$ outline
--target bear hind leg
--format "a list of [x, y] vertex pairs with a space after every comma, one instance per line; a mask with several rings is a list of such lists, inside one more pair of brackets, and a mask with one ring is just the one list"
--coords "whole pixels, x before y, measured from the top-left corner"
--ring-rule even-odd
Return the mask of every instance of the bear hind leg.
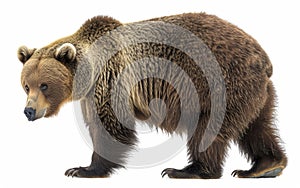
[[249, 128], [243, 136], [237, 140], [240, 149], [248, 158], [252, 162], [253, 166], [250, 170], [236, 170], [232, 172], [232, 175], [242, 178], [261, 178], [274, 177], [279, 176], [287, 164], [287, 159], [283, 149], [280, 145], [280, 139], [277, 133], [277, 129], [274, 126], [274, 118], [273, 116], [275, 100], [275, 92], [273, 87], [271, 83], [269, 83], [268, 88], [268, 97], [266, 103], [264, 107], [261, 111], [257, 119], [249, 124]]

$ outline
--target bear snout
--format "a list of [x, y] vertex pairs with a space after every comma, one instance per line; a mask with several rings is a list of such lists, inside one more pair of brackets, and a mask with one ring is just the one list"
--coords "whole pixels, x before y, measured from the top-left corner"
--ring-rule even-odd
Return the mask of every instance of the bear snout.
[[36, 110], [30, 107], [26, 107], [24, 110], [24, 113], [28, 120], [29, 121], [34, 121], [35, 119], [36, 114]]

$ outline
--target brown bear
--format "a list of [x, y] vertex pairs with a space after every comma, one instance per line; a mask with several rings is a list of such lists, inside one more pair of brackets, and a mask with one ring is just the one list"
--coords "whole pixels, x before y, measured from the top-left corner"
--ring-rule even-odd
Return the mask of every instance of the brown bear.
[[112, 18], [104, 16], [98, 16], [86, 21], [78, 31], [71, 35], [60, 39], [40, 49], [30, 49], [24, 46], [18, 48], [18, 58], [24, 64], [21, 76], [21, 83], [28, 96], [24, 112], [29, 121], [57, 114], [62, 104], [74, 100], [80, 100], [84, 120], [89, 129], [94, 149], [90, 166], [73, 168], [66, 171], [65, 175], [75, 177], [108, 177], [115, 169], [123, 167], [128, 153], [137, 144], [136, 129], [136, 120], [141, 120], [168, 133], [186, 134], [189, 159], [189, 165], [182, 169], [167, 168], [162, 172], [162, 176], [167, 175], [171, 178], [220, 178], [227, 150], [231, 141], [235, 142], [253, 165], [250, 170], [235, 170], [231, 175], [243, 178], [275, 177], [281, 174], [288, 162], [274, 123], [274, 111], [276, 100], [275, 90], [271, 81], [272, 65], [267, 55], [256, 40], [237, 27], [215, 16], [204, 13], [190, 13], [157, 18], [140, 22], [123, 24]]

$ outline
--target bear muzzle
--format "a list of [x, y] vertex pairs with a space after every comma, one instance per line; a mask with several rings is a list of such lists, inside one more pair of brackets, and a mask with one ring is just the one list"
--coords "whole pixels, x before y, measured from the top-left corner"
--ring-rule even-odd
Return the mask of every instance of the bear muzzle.
[[37, 114], [36, 111], [37, 113], [36, 109], [34, 109], [31, 107], [27, 107], [24, 109], [24, 113], [28, 120], [29, 121], [33, 121], [37, 119], [39, 119], [45, 116], [45, 115], [47, 111], [48, 110], [44, 109], [40, 110]]
[[25, 110], [24, 108], [24, 113], [28, 120], [29, 121], [33, 121], [37, 119], [43, 118], [46, 114], [49, 107], [49, 105], [47, 101], [46, 103], [45, 97], [38, 92], [36, 93], [30, 93], [27, 100]]
[[35, 120], [36, 110], [30, 107], [28, 109], [27, 106], [24, 110], [24, 113], [28, 120], [29, 121], [34, 121]]

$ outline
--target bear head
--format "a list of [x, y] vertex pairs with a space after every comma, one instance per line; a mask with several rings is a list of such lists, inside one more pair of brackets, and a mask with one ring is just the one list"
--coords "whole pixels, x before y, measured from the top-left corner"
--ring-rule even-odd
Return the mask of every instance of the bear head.
[[36, 50], [37, 49], [30, 49], [22, 45], [18, 50], [18, 58], [23, 63], [23, 67], [21, 75], [21, 83], [27, 95], [27, 100], [24, 112], [30, 122], [43, 117], [49, 117], [58, 113], [61, 106], [72, 99], [73, 75], [72, 70], [74, 70], [76, 55], [76, 48], [70, 43], [65, 43], [61, 44], [58, 44]]

